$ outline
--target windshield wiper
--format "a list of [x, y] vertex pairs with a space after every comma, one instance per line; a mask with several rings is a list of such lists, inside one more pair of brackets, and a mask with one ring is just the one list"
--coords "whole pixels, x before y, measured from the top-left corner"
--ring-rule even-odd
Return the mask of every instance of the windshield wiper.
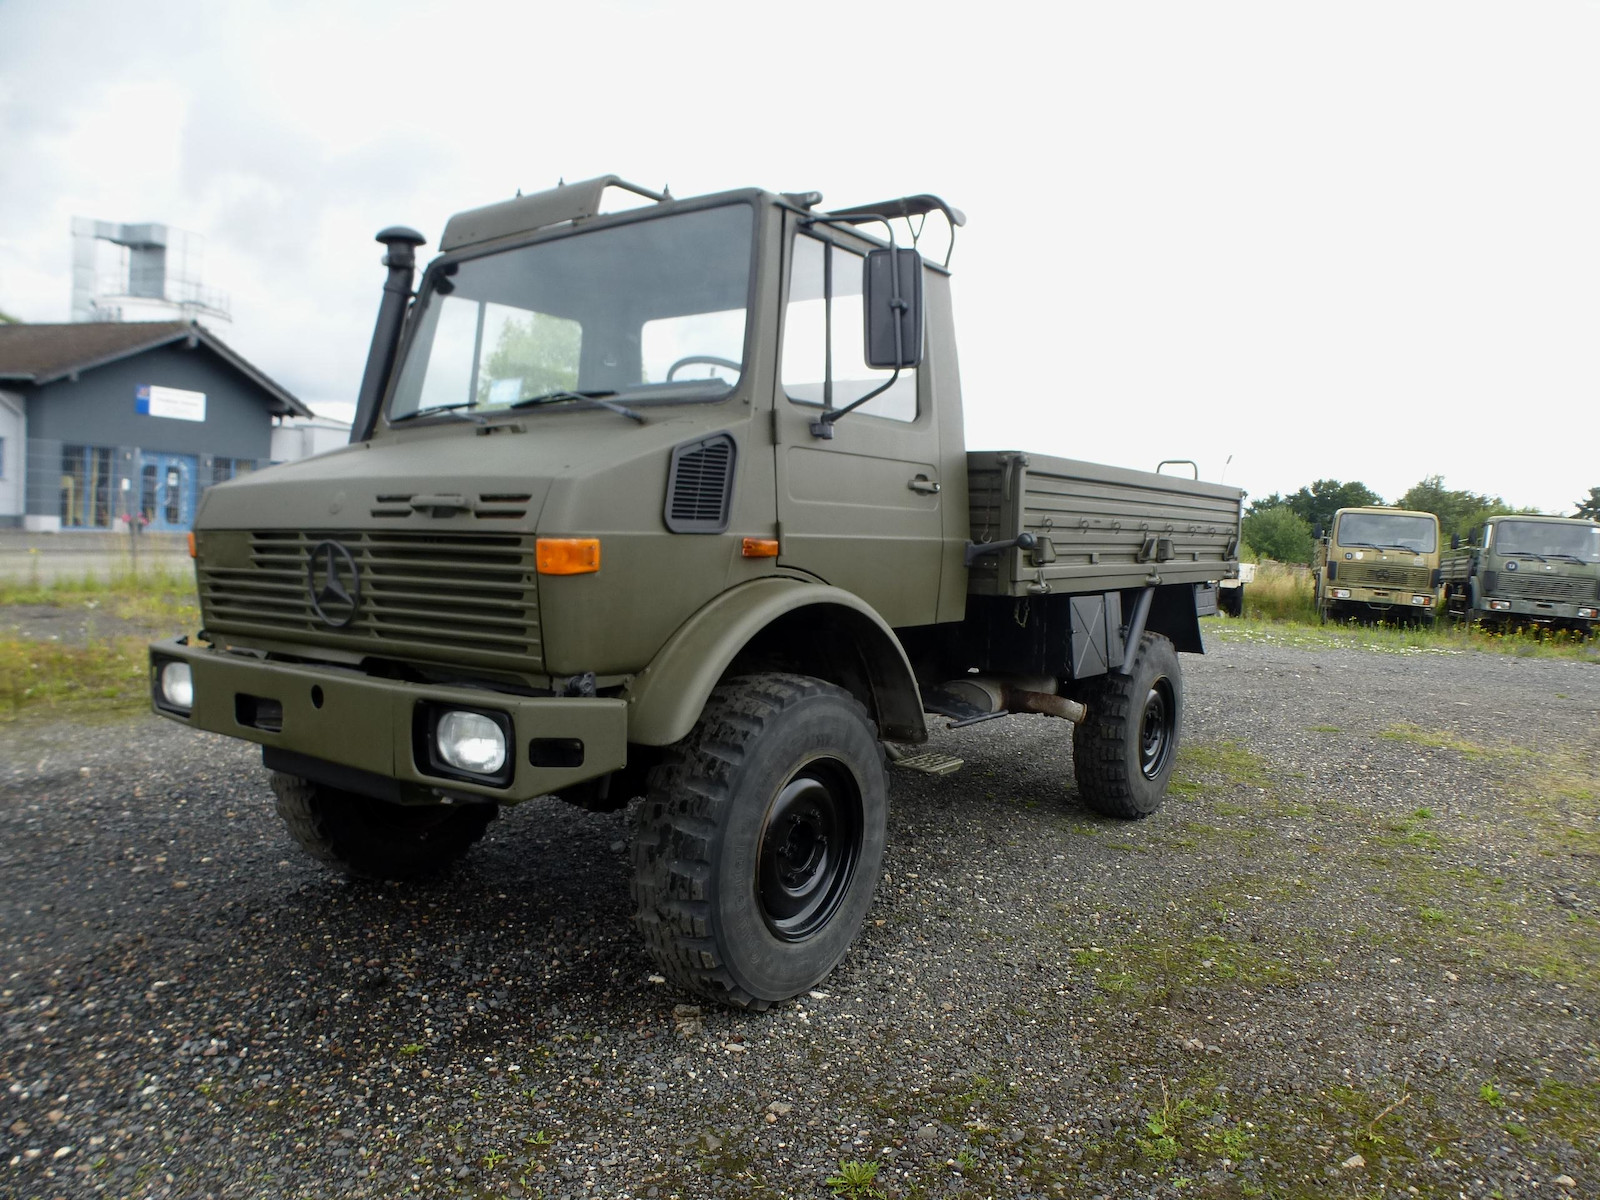
[[1561, 559], [1569, 561], [1583, 563], [1587, 561], [1579, 556], [1568, 553], [1560, 552], [1547, 552], [1547, 557]]
[[646, 418], [636, 411], [606, 398], [617, 394], [615, 390], [596, 390], [580, 391], [557, 389], [518, 401], [507, 407], [513, 410], [524, 409], [550, 403], [587, 401], [641, 424], [646, 423]]
[[389, 418], [389, 424], [394, 424], [434, 415], [452, 415], [454, 419], [471, 421], [478, 424], [487, 424], [486, 419], [480, 415], [456, 411], [476, 407], [476, 402], [470, 401], [453, 403], [433, 406]]
[[1336, 543], [1341, 546], [1380, 549], [1386, 548], [1373, 543], [1356, 541], [1349, 541]]

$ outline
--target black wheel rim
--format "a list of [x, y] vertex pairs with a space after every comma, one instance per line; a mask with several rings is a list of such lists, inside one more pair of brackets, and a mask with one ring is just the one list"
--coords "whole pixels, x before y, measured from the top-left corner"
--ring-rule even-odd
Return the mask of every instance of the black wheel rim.
[[850, 770], [836, 759], [818, 759], [803, 765], [783, 786], [770, 807], [762, 829], [758, 860], [757, 897], [765, 924], [780, 939], [793, 942], [805, 940], [824, 928], [837, 912], [847, 894], [860, 857], [863, 839], [863, 815], [860, 791]]
[[1168, 768], [1174, 750], [1176, 705], [1170, 682], [1164, 676], [1153, 683], [1146, 697], [1141, 723], [1140, 742], [1140, 765], [1142, 774], [1148, 779], [1157, 779]]

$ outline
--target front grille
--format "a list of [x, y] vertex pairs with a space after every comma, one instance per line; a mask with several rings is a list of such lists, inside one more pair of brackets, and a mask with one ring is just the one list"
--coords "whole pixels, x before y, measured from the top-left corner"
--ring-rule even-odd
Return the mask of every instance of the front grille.
[[[249, 534], [248, 565], [222, 566], [201, 557], [198, 574], [203, 619], [208, 630], [290, 639], [392, 658], [539, 670], [542, 662], [533, 537], [515, 535], [366, 531], [260, 531]], [[308, 556], [323, 541], [335, 541], [349, 552], [359, 569], [359, 599], [350, 623], [335, 629], [314, 611], [309, 584]]]
[[1598, 598], [1596, 580], [1588, 578], [1504, 571], [1499, 573], [1499, 585], [1498, 594], [1510, 598], [1581, 604], [1592, 603]]
[[1375, 564], [1352, 562], [1338, 563], [1338, 582], [1342, 585], [1350, 585], [1368, 587], [1387, 587], [1418, 592], [1430, 591], [1431, 571], [1425, 567], [1412, 567], [1393, 564]]

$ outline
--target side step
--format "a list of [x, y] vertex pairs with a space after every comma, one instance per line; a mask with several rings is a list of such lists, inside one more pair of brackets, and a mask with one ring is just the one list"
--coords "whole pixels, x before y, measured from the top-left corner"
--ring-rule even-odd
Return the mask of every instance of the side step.
[[933, 751], [910, 752], [903, 750], [891, 743], [885, 743], [887, 751], [893, 765], [909, 770], [936, 776], [951, 774], [959, 770], [965, 764], [963, 759]]

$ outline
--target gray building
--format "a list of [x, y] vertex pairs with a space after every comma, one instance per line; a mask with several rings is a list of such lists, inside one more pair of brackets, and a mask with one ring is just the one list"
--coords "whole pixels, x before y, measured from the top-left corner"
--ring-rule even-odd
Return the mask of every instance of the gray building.
[[0, 524], [39, 530], [124, 529], [135, 519], [154, 530], [188, 530], [203, 489], [272, 461], [272, 429], [277, 418], [312, 416], [307, 407], [203, 327], [191, 321], [0, 325]]

